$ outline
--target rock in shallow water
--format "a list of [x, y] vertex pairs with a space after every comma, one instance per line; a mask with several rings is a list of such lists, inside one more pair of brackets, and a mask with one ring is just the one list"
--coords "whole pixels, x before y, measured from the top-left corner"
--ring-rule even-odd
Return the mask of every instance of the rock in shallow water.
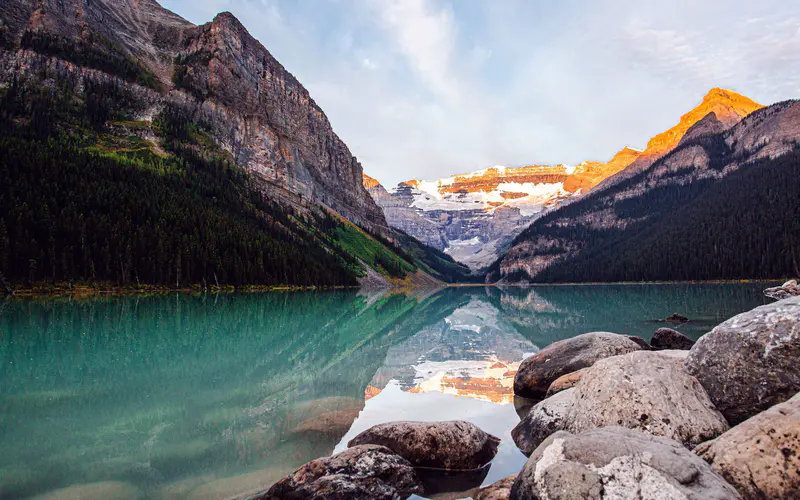
[[252, 496], [253, 500], [349, 499], [357, 499], [364, 498], [393, 500], [399, 498], [406, 498], [412, 494], [421, 494], [423, 489], [415, 471], [409, 462], [383, 446], [365, 445], [351, 448], [331, 457], [322, 458], [309, 462], [275, 484], [265, 493]]
[[778, 300], [782, 300], [791, 297], [800, 295], [800, 287], [796, 280], [789, 280], [780, 286], [766, 289], [763, 292], [765, 296]]
[[718, 436], [729, 428], [726, 421], [713, 405], [700, 383], [685, 370], [682, 360], [656, 352], [642, 351], [600, 360], [588, 370], [573, 390], [572, 401], [565, 419], [565, 429], [576, 432], [608, 426], [618, 426], [645, 431], [654, 435], [668, 437], [690, 447]]
[[359, 434], [348, 443], [350, 447], [360, 445], [371, 444], [384, 446], [406, 459], [415, 466], [454, 470], [464, 470], [481, 468], [495, 457], [500, 439], [485, 432], [473, 424], [463, 421], [435, 422], [412, 422], [404, 421], [377, 425]]
[[548, 389], [555, 380], [563, 375], [591, 366], [600, 359], [636, 351], [643, 348], [626, 336], [607, 332], [591, 332], [553, 343], [522, 362], [514, 378], [514, 393], [520, 396], [533, 399], [541, 399], [545, 397]]
[[533, 407], [524, 419], [512, 430], [511, 435], [517, 447], [527, 455], [531, 454], [546, 438], [555, 432], [564, 429], [566, 416], [573, 402], [574, 387], [558, 393], [542, 401]]
[[495, 483], [480, 489], [475, 495], [474, 500], [506, 500], [509, 498], [511, 490], [515, 481], [519, 474], [513, 474]]
[[697, 378], [706, 390], [712, 401], [732, 425], [740, 422], [774, 405], [787, 400], [800, 390], [800, 311], [800, 297], [794, 297], [753, 309], [727, 320], [699, 339], [692, 349], [685, 363], [689, 372]]
[[673, 313], [672, 315], [666, 318], [667, 323], [668, 322], [675, 323], [684, 323], [689, 321], [689, 319], [688, 318], [677, 313]]
[[757, 415], [734, 427], [714, 440], [699, 445], [694, 451], [711, 465], [714, 470], [739, 490], [745, 499], [800, 499], [800, 392], [788, 401], [777, 405]]
[[696, 343], [678, 331], [668, 328], [659, 328], [654, 334], [651, 340], [651, 344], [654, 349], [665, 349], [688, 350]]
[[740, 498], [735, 489], [714, 472], [709, 465], [674, 441], [619, 427], [608, 427], [577, 434], [561, 431], [552, 435], [536, 449], [515, 481], [509, 498], [516, 500], [536, 498], [590, 499], [733, 499]]

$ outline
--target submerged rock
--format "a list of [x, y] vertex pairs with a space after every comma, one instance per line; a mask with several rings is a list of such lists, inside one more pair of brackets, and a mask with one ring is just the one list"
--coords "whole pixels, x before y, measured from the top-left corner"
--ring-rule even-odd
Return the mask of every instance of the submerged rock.
[[513, 485], [510, 498], [516, 500], [539, 498], [586, 499], [617, 499], [621, 498], [642, 499], [733, 499], [740, 498], [736, 490], [715, 473], [708, 464], [675, 441], [620, 427], [607, 427], [576, 434], [560, 431], [549, 437], [532, 454]]
[[651, 344], [654, 349], [665, 349], [688, 350], [693, 346], [695, 342], [683, 334], [675, 330], [668, 328], [659, 328], [654, 334], [651, 340]]
[[524, 360], [521, 364], [515, 376], [514, 383], [514, 393], [520, 396], [539, 400], [544, 398], [550, 385], [561, 376], [593, 365], [597, 360], [643, 349], [639, 345], [624, 335], [606, 332], [592, 332], [556, 342], [543, 349], [538, 353]]
[[682, 360], [656, 352], [640, 351], [601, 360], [588, 370], [574, 390], [572, 402], [565, 420], [565, 429], [574, 432], [609, 426], [620, 426], [644, 431], [654, 435], [667, 437], [690, 447], [718, 436], [728, 429], [728, 424], [720, 413], [713, 405], [700, 383], [685, 370]]
[[348, 443], [350, 447], [369, 444], [384, 446], [406, 459], [415, 466], [454, 470], [477, 469], [491, 461], [496, 454], [500, 439], [485, 432], [473, 424], [463, 421], [433, 422], [418, 422], [402, 421], [377, 425], [359, 434]]
[[573, 387], [579, 382], [588, 368], [582, 368], [584, 369], [569, 373], [558, 378], [550, 385], [547, 391], [547, 396], [548, 398], [560, 392]]
[[106, 481], [104, 482], [76, 485], [56, 490], [42, 495], [37, 496], [32, 500], [103, 500], [112, 498], [116, 500], [137, 500], [142, 498], [141, 492], [134, 486], [128, 483], [117, 481]]
[[207, 500], [248, 498], [250, 496], [266, 490], [279, 480], [292, 471], [281, 468], [275, 469], [266, 469], [252, 472], [245, 474], [215, 479], [207, 477], [192, 478], [161, 488], [152, 498], [168, 499], [183, 498], [187, 500]]
[[423, 489], [415, 471], [409, 462], [385, 447], [372, 445], [353, 447], [331, 457], [322, 458], [309, 462], [275, 484], [265, 493], [252, 496], [252, 500], [275, 500], [326, 499], [330, 498], [345, 499], [367, 498], [392, 500], [422, 493]]
[[776, 404], [786, 401], [800, 390], [800, 304], [800, 297], [794, 297], [753, 309], [727, 320], [699, 339], [692, 349], [685, 363], [688, 371], [698, 379], [708, 393], [713, 403], [732, 424], [740, 422]]
[[575, 389], [571, 388], [558, 393], [546, 399], [535, 405], [523, 420], [515, 426], [511, 433], [513, 439], [518, 448], [523, 451], [526, 455], [530, 455], [545, 439], [556, 431], [564, 429], [567, 414], [572, 404]]
[[506, 500], [509, 498], [511, 490], [515, 481], [519, 474], [514, 474], [481, 489], [474, 495], [474, 500]]
[[796, 280], [790, 280], [778, 287], [774, 287], [766, 289], [763, 292], [765, 296], [778, 300], [782, 300], [788, 298], [800, 295], [800, 287]]
[[713, 469], [729, 482], [747, 499], [800, 499], [800, 392], [788, 401], [774, 406], [734, 427], [714, 440], [699, 445], [694, 451], [711, 465]]

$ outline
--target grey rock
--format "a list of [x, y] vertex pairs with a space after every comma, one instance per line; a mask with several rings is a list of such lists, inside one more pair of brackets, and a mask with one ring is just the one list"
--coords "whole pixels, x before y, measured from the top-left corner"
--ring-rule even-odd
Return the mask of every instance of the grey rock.
[[383, 446], [366, 445], [351, 448], [331, 457], [322, 458], [309, 462], [275, 484], [265, 493], [252, 496], [253, 500], [345, 499], [359, 499], [363, 498], [386, 499], [406, 498], [413, 494], [421, 494], [423, 490], [415, 471], [409, 462]]
[[706, 463], [674, 441], [619, 427], [606, 427], [575, 435], [564, 431], [553, 434], [534, 451], [514, 483], [510, 496], [511, 500], [534, 499], [703, 499], [736, 499], [740, 497], [734, 488], [728, 484]]
[[564, 430], [565, 420], [572, 403], [575, 389], [566, 389], [542, 401], [533, 407], [524, 419], [512, 430], [511, 434], [515, 443], [526, 455], [530, 455], [547, 437], [559, 430]]
[[774, 287], [766, 289], [763, 292], [765, 296], [778, 300], [782, 300], [791, 297], [800, 295], [800, 287], [796, 280], [790, 280], [778, 287]]
[[692, 349], [685, 363], [689, 372], [697, 378], [706, 390], [712, 401], [731, 424], [738, 423], [774, 405], [787, 400], [800, 390], [800, 297], [792, 297], [742, 313], [724, 322], [699, 339]]
[[589, 369], [574, 389], [573, 400], [566, 417], [565, 428], [572, 432], [580, 432], [591, 429], [609, 426], [620, 426], [644, 431], [654, 435], [667, 437], [690, 447], [720, 435], [728, 429], [728, 424], [712, 403], [700, 383], [685, 370], [682, 360], [655, 352], [640, 351], [601, 360]]
[[664, 350], [654, 351], [659, 355], [673, 358], [675, 359], [684, 360], [688, 357], [690, 350], [667, 349], [669, 350]]
[[433, 422], [418, 422], [402, 421], [376, 425], [359, 434], [348, 443], [350, 447], [369, 444], [385, 446], [407, 460], [416, 467], [426, 467], [453, 470], [464, 470], [480, 468], [495, 457], [500, 439], [485, 432], [473, 424], [463, 421]]
[[673, 349], [686, 350], [691, 349], [695, 342], [683, 334], [675, 330], [668, 328], [659, 328], [654, 334], [651, 340], [652, 347], [656, 349]]
[[480, 489], [475, 495], [475, 500], [507, 500], [510, 495], [511, 489], [518, 475], [519, 474], [513, 474], [495, 483]]
[[640, 350], [642, 348], [626, 336], [607, 332], [592, 332], [556, 342], [543, 349], [538, 353], [526, 359], [521, 364], [514, 379], [514, 393], [520, 396], [533, 399], [540, 399], [544, 398], [551, 383], [561, 376], [590, 366], [600, 359]]
[[776, 405], [736, 426], [714, 440], [699, 445], [694, 451], [711, 465], [713, 469], [729, 482], [747, 499], [800, 499], [800, 392], [789, 401]]

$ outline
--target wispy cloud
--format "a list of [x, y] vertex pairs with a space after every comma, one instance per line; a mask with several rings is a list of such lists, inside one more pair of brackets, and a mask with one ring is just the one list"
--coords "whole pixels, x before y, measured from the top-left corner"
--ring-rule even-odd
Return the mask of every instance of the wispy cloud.
[[698, 102], [711, 86], [729, 87], [764, 103], [800, 96], [800, 4], [783, 0], [677, 0], [670, 2], [599, 0], [564, 2], [517, 0], [463, 2], [454, 0], [163, 0], [165, 5], [197, 23], [208, 21], [217, 11], [230, 10], [305, 85], [330, 118], [334, 128], [372, 175], [388, 185], [410, 178], [434, 178], [481, 168], [491, 164], [576, 163], [586, 159], [605, 160], [624, 145], [643, 146], [649, 137], [676, 123], [680, 115]]

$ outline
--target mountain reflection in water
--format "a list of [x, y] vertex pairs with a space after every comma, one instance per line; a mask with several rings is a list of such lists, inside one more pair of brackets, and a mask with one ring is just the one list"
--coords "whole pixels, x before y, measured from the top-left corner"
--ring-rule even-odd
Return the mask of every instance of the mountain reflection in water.
[[483, 481], [484, 485], [519, 470], [525, 459], [510, 439], [510, 429], [519, 421], [513, 405], [513, 377], [521, 359], [554, 341], [589, 331], [605, 330], [650, 337], [661, 319], [676, 311], [693, 319], [679, 329], [694, 339], [725, 318], [763, 303], [762, 284], [537, 287], [528, 289], [452, 288], [429, 292], [364, 294], [348, 291], [212, 295], [184, 295], [0, 301], [0, 450], [0, 498], [22, 498], [50, 492], [57, 496], [176, 498], [184, 499], [227, 498], [264, 488], [303, 463], [345, 448], [348, 439], [375, 424], [395, 420], [467, 420], [504, 439]]

